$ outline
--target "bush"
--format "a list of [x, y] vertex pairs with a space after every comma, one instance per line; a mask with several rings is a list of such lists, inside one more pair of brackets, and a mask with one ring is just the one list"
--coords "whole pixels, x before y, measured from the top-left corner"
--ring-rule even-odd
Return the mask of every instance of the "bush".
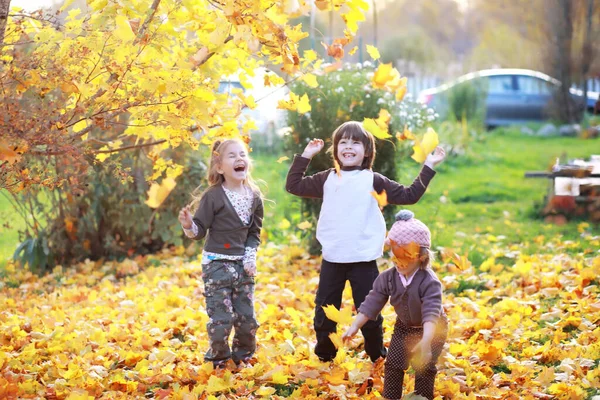
[[461, 121], [464, 119], [473, 124], [474, 122], [482, 126], [485, 119], [485, 103], [487, 88], [481, 83], [469, 82], [458, 83], [449, 90], [447, 95], [448, 111], [448, 118], [455, 121]]
[[145, 203], [149, 186], [144, 177], [152, 175], [152, 161], [140, 151], [113, 156], [117, 165], [109, 163], [95, 163], [88, 174], [79, 179], [86, 181], [87, 191], [79, 191], [67, 186], [61, 190], [45, 191], [29, 189], [15, 196], [24, 211], [34, 214], [35, 224], [31, 224], [21, 234], [22, 242], [14, 256], [34, 271], [44, 272], [59, 264], [65, 265], [88, 259], [120, 259], [137, 254], [145, 254], [157, 251], [167, 245], [182, 245], [184, 235], [177, 219], [179, 210], [191, 201], [191, 192], [203, 182], [206, 168], [198, 151], [184, 150], [184, 145], [171, 151], [170, 157], [185, 165], [185, 173], [177, 179], [177, 185], [158, 209], [151, 209]]
[[[318, 77], [318, 87], [311, 88], [299, 80], [290, 89], [299, 96], [307, 94], [310, 101], [311, 111], [305, 114], [293, 112], [288, 113], [289, 132], [285, 136], [285, 149], [291, 154], [301, 154], [307, 143], [313, 138], [324, 139], [327, 148], [332, 145], [330, 138], [333, 131], [344, 122], [352, 120], [362, 121], [366, 118], [377, 118], [381, 109], [387, 109], [391, 115], [388, 133], [392, 135], [391, 139], [377, 141], [377, 153], [373, 169], [391, 179], [395, 180], [397, 176], [395, 164], [397, 141], [393, 135], [397, 132], [403, 130], [405, 124], [412, 128], [421, 127], [434, 119], [434, 111], [409, 99], [397, 103], [393, 94], [383, 90], [371, 88], [370, 80], [374, 71], [368, 62], [363, 65], [347, 66], [343, 69]], [[313, 199], [303, 199], [301, 213], [308, 216], [308, 221], [313, 224], [310, 250], [314, 255], [321, 248], [315, 238], [314, 233], [322, 201]], [[307, 172], [308, 175], [333, 167], [332, 157], [329, 152], [322, 151], [312, 159]], [[386, 207], [383, 212], [387, 223], [392, 224], [394, 211], [392, 207]], [[407, 147], [409, 143], [402, 143], [401, 147]]]

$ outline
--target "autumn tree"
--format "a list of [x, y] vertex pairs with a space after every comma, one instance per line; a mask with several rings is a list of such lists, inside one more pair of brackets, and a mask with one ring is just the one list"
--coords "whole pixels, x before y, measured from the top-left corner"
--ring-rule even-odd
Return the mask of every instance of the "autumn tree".
[[[255, 107], [255, 99], [240, 92], [232, 96], [217, 93], [221, 77], [238, 73], [245, 86], [258, 66], [267, 61], [292, 77], [311, 70], [313, 62], [305, 63], [297, 50], [297, 42], [307, 35], [300, 25], [290, 25], [289, 18], [307, 11], [306, 3], [290, 10], [287, 2], [258, 1], [250, 7], [238, 0], [215, 2], [200, 0], [154, 0], [148, 9], [141, 2], [132, 0], [115, 3], [104, 0], [89, 0], [90, 13], [71, 10], [64, 24], [57, 28], [46, 19], [28, 15], [9, 18], [5, 35], [1, 81], [4, 118], [0, 122], [3, 133], [2, 144], [8, 148], [2, 168], [2, 185], [12, 191], [40, 183], [52, 189], [66, 180], [77, 181], [81, 171], [76, 168], [69, 173], [45, 167], [56, 163], [54, 157], [82, 166], [109, 158], [113, 153], [134, 148], [152, 147], [151, 156], [158, 160], [165, 149], [185, 143], [195, 148], [217, 136], [247, 135], [253, 124], [247, 123], [239, 127], [238, 120], [242, 107]], [[336, 2], [336, 10], [344, 6], [349, 38], [357, 31], [356, 21], [362, 13], [363, 4], [356, 0], [340, 1]], [[168, 169], [177, 170], [167, 162], [155, 163], [158, 173]]]
[[[2, 46], [0, 70], [2, 117], [0, 121], [0, 185], [14, 195], [14, 200], [26, 206], [25, 213], [36, 213], [29, 199], [48, 192], [52, 201], [53, 214], [33, 222], [27, 235], [38, 236], [42, 220], [57, 221], [65, 227], [81, 213], [73, 197], [87, 198], [97, 169], [103, 169], [122, 182], [138, 182], [162, 185], [166, 179], [176, 180], [184, 168], [172, 149], [181, 147], [195, 149], [206, 147], [217, 137], [240, 136], [248, 140], [255, 123], [242, 116], [242, 109], [255, 107], [257, 100], [246, 92], [219, 93], [221, 79], [234, 75], [249, 89], [251, 78], [261, 65], [269, 65], [290, 80], [315, 78], [311, 73], [323, 62], [315, 57], [307, 59], [298, 52], [298, 42], [307, 35], [300, 24], [294, 24], [290, 18], [309, 12], [309, 5], [302, 3], [259, 1], [250, 4], [239, 0], [208, 1], [204, 0], [154, 0], [150, 3], [137, 0], [88, 0], [84, 11], [71, 7], [72, 1], [66, 1], [61, 10], [67, 14], [65, 18], [43, 12], [28, 13], [16, 10], [9, 11]], [[351, 42], [367, 5], [362, 0], [334, 1], [336, 19], [341, 14], [347, 27], [345, 38]], [[121, 158], [127, 154], [150, 161], [151, 169], [140, 176], [134, 164]], [[265, 77], [266, 86], [284, 84], [285, 80], [272, 72]], [[73, 209], [73, 214], [63, 213], [67, 205]], [[2, 12], [8, 9], [8, 2], [2, 1]]]

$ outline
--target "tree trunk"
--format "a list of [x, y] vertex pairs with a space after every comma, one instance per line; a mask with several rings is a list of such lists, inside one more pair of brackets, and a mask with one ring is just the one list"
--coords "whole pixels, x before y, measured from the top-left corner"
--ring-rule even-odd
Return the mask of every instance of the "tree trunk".
[[577, 117], [575, 107], [569, 91], [572, 82], [571, 59], [571, 53], [573, 33], [573, 24], [572, 19], [573, 15], [571, 0], [553, 0], [552, 2], [548, 1], [548, 6], [546, 9], [549, 22], [549, 35], [551, 48], [549, 53], [553, 75], [563, 83], [555, 94], [553, 108], [553, 114], [561, 121], [567, 123], [572, 123], [576, 121]]
[[592, 53], [592, 24], [594, 9], [594, 0], [587, 0], [586, 27], [583, 48], [583, 53], [581, 69], [581, 75], [583, 82], [584, 109], [587, 109], [588, 93], [588, 76], [593, 58]]
[[4, 43], [4, 38], [6, 26], [7, 21], [10, 7], [10, 4], [11, 0], [0, 0], [0, 55], [2, 51], [2, 47]]
[[377, 11], [376, 2], [377, 1], [373, 0], [372, 4], [373, 8], [373, 42], [375, 47], [378, 47], [378, 24]]

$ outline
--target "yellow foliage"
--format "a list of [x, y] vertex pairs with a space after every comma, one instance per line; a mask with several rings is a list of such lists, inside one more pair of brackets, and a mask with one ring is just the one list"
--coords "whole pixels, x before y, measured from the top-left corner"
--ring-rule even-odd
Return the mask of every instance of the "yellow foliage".
[[[320, 259], [309, 257], [301, 246], [277, 246], [270, 243], [259, 249], [255, 307], [258, 321], [256, 361], [240, 368], [230, 363], [225, 370], [216, 370], [202, 359], [208, 346], [202, 267], [196, 259], [185, 261], [177, 249], [133, 260], [84, 262], [71, 269], [57, 268], [47, 276], [35, 276], [9, 262], [5, 269], [14, 285], [0, 286], [0, 342], [8, 351], [0, 352], [0, 398], [54, 397], [61, 398], [137, 398], [151, 392], [154, 398], [276, 398], [280, 388], [294, 388], [291, 398], [308, 399], [330, 398], [379, 399], [383, 381], [363, 352], [361, 335], [342, 345], [339, 335], [352, 321], [351, 295], [347, 289], [341, 311], [330, 305], [324, 307], [327, 317], [341, 325], [331, 339], [341, 348], [332, 363], [321, 363], [313, 353], [314, 335], [312, 324]], [[448, 343], [439, 360], [435, 391], [436, 398], [466, 399], [489, 398], [504, 400], [542, 398], [571, 399], [585, 398], [600, 382], [597, 361], [600, 356], [600, 331], [596, 326], [600, 316], [600, 287], [590, 280], [589, 269], [597, 271], [599, 257], [565, 251], [562, 242], [542, 243], [535, 255], [515, 254], [506, 268], [493, 272], [496, 261], [511, 250], [497, 242], [493, 249], [483, 250], [489, 269], [465, 268], [458, 275], [446, 272], [444, 259], [433, 264], [445, 287], [444, 303], [450, 324]], [[394, 311], [384, 307], [384, 342], [388, 347], [394, 324]], [[468, 283], [485, 283], [486, 290], [457, 290], [459, 278]], [[527, 295], [522, 288], [524, 276], [518, 266], [526, 265], [533, 290]], [[134, 277], [115, 279], [116, 271], [129, 269], [135, 264], [138, 269]], [[374, 391], [358, 394], [358, 390], [370, 377], [374, 383]], [[406, 380], [405, 392], [413, 390], [413, 379]], [[33, 378], [34, 373], [45, 382], [53, 382], [51, 387]], [[382, 269], [389, 265], [389, 260], [382, 260]]]
[[421, 141], [415, 138], [415, 143], [413, 147], [414, 154], [413, 152], [412, 158], [419, 163], [423, 163], [428, 155], [436, 148], [439, 143], [438, 135], [430, 126]]
[[173, 178], [169, 177], [164, 179], [160, 184], [153, 183], [150, 188], [148, 192], [148, 198], [145, 203], [151, 208], [158, 208], [164, 201], [176, 185], [176, 181]]
[[367, 52], [374, 60], [378, 60], [380, 58], [380, 54], [378, 49], [375, 46], [369, 45], [366, 46]]

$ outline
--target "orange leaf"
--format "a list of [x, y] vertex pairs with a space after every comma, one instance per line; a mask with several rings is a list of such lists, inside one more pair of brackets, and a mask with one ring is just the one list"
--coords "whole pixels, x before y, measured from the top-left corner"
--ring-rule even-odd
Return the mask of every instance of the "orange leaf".
[[378, 194], [375, 190], [371, 192], [372, 196], [376, 199], [379, 206], [382, 210], [388, 203], [387, 198], [387, 194], [385, 190], [382, 190], [382, 192]]

